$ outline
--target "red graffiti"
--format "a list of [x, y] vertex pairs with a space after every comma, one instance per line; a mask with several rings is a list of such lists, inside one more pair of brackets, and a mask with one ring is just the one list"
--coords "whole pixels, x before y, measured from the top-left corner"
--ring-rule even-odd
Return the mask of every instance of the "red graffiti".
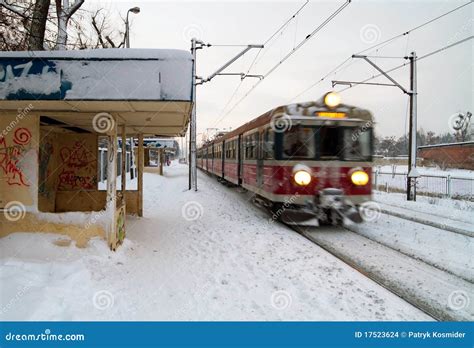
[[76, 175], [75, 171], [63, 171], [59, 176], [60, 187], [62, 188], [67, 187], [71, 189], [74, 188], [89, 189], [91, 190], [96, 188], [96, 178], [89, 176], [82, 176]]
[[23, 146], [19, 145], [11, 146], [7, 146], [6, 140], [4, 137], [0, 137], [0, 168], [2, 171], [8, 185], [29, 186], [20, 165], [24, 154], [26, 150]]
[[31, 140], [31, 135], [30, 131], [26, 128], [18, 128], [14, 133], [13, 142], [18, 145], [27, 145]]
[[89, 164], [93, 163], [97, 160], [91, 156], [91, 152], [86, 148], [84, 147], [83, 143], [78, 141], [72, 148], [67, 147], [63, 147], [60, 151], [60, 155], [61, 159], [66, 166], [73, 168], [86, 168]]
[[97, 177], [93, 174], [95, 171], [95, 164], [97, 160], [95, 156], [86, 148], [82, 142], [78, 141], [71, 147], [63, 147], [60, 151], [60, 157], [64, 165], [63, 169], [59, 176], [59, 190], [87, 189], [86, 190], [96, 189], [97, 181]]

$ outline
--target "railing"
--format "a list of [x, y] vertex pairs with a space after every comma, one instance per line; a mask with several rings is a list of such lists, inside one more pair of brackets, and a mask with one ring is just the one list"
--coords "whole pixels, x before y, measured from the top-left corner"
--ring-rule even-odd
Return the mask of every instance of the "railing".
[[[447, 174], [443, 175], [424, 174], [416, 179], [416, 189], [418, 194], [430, 196], [443, 197], [462, 199], [466, 199], [474, 201], [474, 178], [460, 177]], [[373, 184], [375, 189], [388, 192], [405, 192], [407, 184], [407, 173], [396, 173], [384, 172], [377, 170], [373, 170]]]

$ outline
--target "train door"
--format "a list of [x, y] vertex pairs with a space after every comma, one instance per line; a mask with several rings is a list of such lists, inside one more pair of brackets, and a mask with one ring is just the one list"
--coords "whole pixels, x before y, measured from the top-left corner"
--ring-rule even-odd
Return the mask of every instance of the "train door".
[[214, 148], [214, 144], [212, 144], [211, 149], [211, 159], [209, 164], [210, 166], [209, 168], [211, 169], [209, 170], [212, 174], [214, 170], [214, 155], [215, 151]]
[[242, 147], [242, 134], [238, 135], [237, 148], [237, 163], [238, 171], [237, 175], [238, 179], [238, 184], [241, 185], [243, 180], [242, 181], [243, 165], [243, 159], [242, 152], [243, 154]]
[[257, 163], [256, 174], [257, 174], [256, 183], [258, 188], [262, 188], [263, 184], [263, 150], [262, 145], [263, 141], [263, 132], [259, 132], [261, 131], [255, 133], [255, 140], [257, 144], [256, 151], [256, 165]]

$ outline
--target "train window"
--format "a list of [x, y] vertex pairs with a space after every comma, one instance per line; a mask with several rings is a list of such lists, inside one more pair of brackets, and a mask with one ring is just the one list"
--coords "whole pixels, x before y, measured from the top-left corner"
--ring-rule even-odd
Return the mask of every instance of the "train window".
[[340, 127], [321, 127], [319, 130], [319, 148], [318, 146], [319, 151], [320, 159], [325, 160], [338, 159], [340, 154], [340, 135], [339, 137]]
[[371, 129], [366, 129], [362, 132], [360, 128], [344, 128], [343, 145], [343, 159], [348, 160], [370, 160], [371, 156]]
[[306, 127], [296, 126], [298, 127], [293, 127], [284, 133], [283, 144], [283, 158], [315, 158], [315, 129], [310, 127]]
[[265, 136], [263, 144], [264, 159], [273, 159], [274, 157], [274, 150], [275, 146], [274, 139], [274, 133], [272, 129], [267, 129], [265, 133]]

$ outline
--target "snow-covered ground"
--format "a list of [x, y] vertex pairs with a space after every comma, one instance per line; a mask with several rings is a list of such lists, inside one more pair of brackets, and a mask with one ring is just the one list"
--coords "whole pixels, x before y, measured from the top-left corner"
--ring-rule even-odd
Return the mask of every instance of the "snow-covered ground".
[[[136, 176], [132, 179], [131, 178], [131, 173], [126, 173], [126, 190], [137, 190], [138, 186], [138, 180]], [[107, 190], [107, 180], [98, 183], [98, 189], [103, 191]], [[116, 188], [120, 190], [121, 188], [121, 183], [122, 179], [120, 174], [116, 180]]]
[[[373, 221], [359, 225], [351, 225], [350, 229], [375, 241], [454, 274], [474, 283], [474, 238], [442, 229], [414, 222], [404, 219], [380, 213]], [[373, 197], [376, 201], [406, 208], [402, 212], [410, 218], [422, 214], [427, 216], [434, 215], [433, 221], [437, 217], [441, 217], [444, 224], [455, 224], [459, 221], [464, 221], [463, 225], [469, 225], [474, 231], [474, 203], [470, 202], [424, 197], [418, 197], [418, 202], [407, 202], [404, 195], [393, 193], [389, 194], [383, 193], [376, 193]]]
[[115, 253], [108, 250], [106, 244], [100, 240], [92, 240], [86, 249], [76, 248], [57, 235], [16, 233], [0, 240], [0, 320], [430, 320], [428, 316], [372, 281], [297, 233], [277, 223], [270, 223], [268, 215], [248, 202], [246, 197], [236, 189], [225, 188], [214, 179], [200, 172], [199, 192], [187, 191], [187, 167], [175, 163], [166, 169], [164, 178], [154, 174], [145, 174], [145, 218], [127, 218], [127, 238], [123, 246]]

